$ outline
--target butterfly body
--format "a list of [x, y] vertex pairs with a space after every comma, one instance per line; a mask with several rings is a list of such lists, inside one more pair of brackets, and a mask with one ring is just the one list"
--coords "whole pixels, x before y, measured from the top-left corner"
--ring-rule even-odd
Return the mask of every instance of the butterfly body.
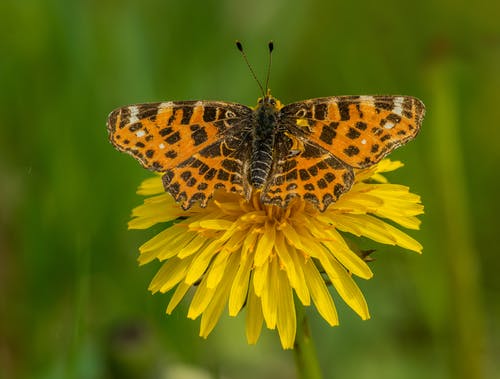
[[362, 168], [375, 164], [394, 149], [415, 137], [419, 130], [425, 111], [423, 103], [416, 98], [405, 96], [344, 96], [320, 98], [283, 105], [269, 94], [260, 99], [255, 109], [236, 103], [209, 101], [191, 101], [139, 104], [116, 109], [108, 116], [108, 129], [110, 140], [117, 149], [133, 156], [146, 168], [163, 173], [164, 187], [186, 210], [198, 201], [204, 207], [217, 188], [238, 193], [249, 199], [253, 191], [260, 191], [261, 202], [286, 207], [293, 198], [298, 197], [312, 202], [322, 212], [351, 187], [354, 180], [354, 168]]
[[274, 160], [273, 156], [276, 151], [275, 144], [277, 135], [279, 110], [276, 105], [276, 101], [271, 96], [265, 96], [259, 103], [254, 112], [254, 116], [252, 128], [252, 139], [251, 144], [252, 148], [251, 155], [249, 160], [250, 164], [250, 170], [249, 183], [255, 188], [261, 188], [265, 186], [272, 169]]

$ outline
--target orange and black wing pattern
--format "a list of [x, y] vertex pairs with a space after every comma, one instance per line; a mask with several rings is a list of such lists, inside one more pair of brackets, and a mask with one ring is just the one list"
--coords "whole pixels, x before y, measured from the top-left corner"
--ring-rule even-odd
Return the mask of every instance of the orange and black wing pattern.
[[285, 136], [288, 140], [289, 149], [283, 150], [283, 159], [278, 160], [269, 184], [263, 194], [263, 201], [283, 207], [287, 206], [293, 198], [298, 197], [310, 202], [321, 211], [325, 210], [330, 204], [334, 202], [353, 185], [354, 177], [353, 169], [341, 161], [333, 154], [313, 144], [303, 142], [294, 136]]
[[119, 150], [130, 154], [146, 168], [164, 173], [163, 179], [166, 191], [172, 194], [175, 199], [180, 202], [184, 209], [188, 209], [192, 203], [199, 201], [204, 207], [216, 188], [224, 188], [228, 191], [242, 193], [250, 191], [241, 175], [243, 168], [241, 154], [245, 154], [245, 149], [241, 147], [241, 137], [248, 128], [246, 124], [252, 114], [252, 109], [236, 103], [201, 101], [184, 101], [138, 104], [115, 109], [109, 116], [107, 124], [110, 142]]
[[415, 137], [419, 131], [425, 112], [424, 104], [416, 98], [401, 96], [343, 96], [313, 99], [286, 105], [280, 110], [280, 122], [286, 131], [283, 140], [289, 140], [283, 144], [288, 146], [277, 150], [277, 163], [273, 170], [268, 191], [264, 194], [266, 201], [285, 207], [295, 197], [300, 197], [313, 203], [319, 210], [324, 211], [328, 206], [351, 188], [354, 180], [354, 168], [363, 168], [375, 164], [392, 151]]
[[363, 168], [375, 164], [392, 151], [415, 137], [419, 131], [425, 112], [424, 104], [419, 100], [413, 97], [403, 96], [341, 96], [313, 99], [287, 105], [281, 109], [281, 116], [291, 133], [330, 152], [342, 161], [354, 168]]

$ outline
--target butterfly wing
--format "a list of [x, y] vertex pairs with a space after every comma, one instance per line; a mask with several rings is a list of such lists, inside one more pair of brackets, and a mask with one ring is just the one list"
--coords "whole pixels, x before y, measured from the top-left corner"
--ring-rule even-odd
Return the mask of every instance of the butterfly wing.
[[425, 112], [424, 104], [419, 100], [413, 97], [401, 96], [341, 96], [313, 99], [290, 104], [282, 108], [280, 112], [280, 118], [287, 129], [297, 137], [321, 147], [352, 167], [357, 168], [363, 168], [375, 164], [392, 151], [415, 137], [419, 131]]
[[272, 173], [269, 184], [263, 192], [262, 198], [264, 202], [286, 207], [294, 197], [300, 197], [313, 203], [320, 211], [324, 211], [329, 205], [337, 200], [341, 194], [349, 190], [354, 180], [353, 169], [329, 152], [314, 144], [301, 141], [290, 133], [280, 137], [281, 142], [276, 153], [282, 159], [278, 159]]
[[201, 101], [184, 101], [141, 104], [118, 108], [109, 115], [107, 124], [110, 142], [119, 150], [130, 154], [146, 168], [164, 173], [163, 180], [166, 191], [172, 194], [177, 201], [181, 201], [184, 209], [188, 209], [194, 202], [199, 201], [204, 207], [216, 188], [225, 188], [229, 191], [243, 193], [250, 191], [242, 173], [244, 169], [242, 155], [246, 153], [244, 139], [252, 111], [249, 107], [234, 103]]
[[319, 210], [324, 211], [328, 206], [351, 188], [354, 180], [353, 168], [367, 167], [376, 163], [393, 150], [414, 138], [419, 130], [425, 111], [423, 103], [416, 98], [401, 96], [343, 96], [312, 99], [287, 105], [282, 108], [279, 114], [281, 133], [276, 153], [277, 161], [263, 196], [264, 201], [285, 207], [295, 197], [300, 197], [313, 203]]

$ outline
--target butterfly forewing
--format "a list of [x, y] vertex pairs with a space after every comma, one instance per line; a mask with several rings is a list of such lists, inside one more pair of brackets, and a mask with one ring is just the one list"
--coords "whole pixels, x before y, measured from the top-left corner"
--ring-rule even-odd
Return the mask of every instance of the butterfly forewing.
[[286, 126], [299, 137], [317, 145], [330, 152], [342, 161], [355, 168], [363, 168], [376, 163], [393, 150], [415, 137], [419, 130], [425, 111], [423, 103], [416, 98], [404, 96], [339, 96], [313, 99], [295, 103], [283, 107], [281, 111], [281, 118]]
[[240, 161], [235, 158], [235, 146], [247, 121], [251, 118], [252, 110], [248, 107], [234, 103], [202, 101], [184, 101], [141, 104], [133, 105], [117, 109], [110, 114], [107, 123], [110, 141], [118, 150], [126, 152], [134, 157], [145, 167], [151, 170], [165, 172], [164, 179], [165, 189], [181, 202], [186, 209], [195, 201], [199, 199], [204, 206], [216, 188], [225, 188], [229, 191], [242, 192], [241, 179], [235, 172], [240, 171]]

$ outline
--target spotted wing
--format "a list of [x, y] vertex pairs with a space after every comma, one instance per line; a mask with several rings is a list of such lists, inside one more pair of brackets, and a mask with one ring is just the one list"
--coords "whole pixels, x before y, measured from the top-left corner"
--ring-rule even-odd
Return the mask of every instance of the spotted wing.
[[419, 131], [425, 112], [424, 104], [419, 100], [413, 97], [401, 96], [341, 96], [313, 99], [290, 104], [282, 108], [280, 112], [280, 118], [287, 130], [301, 139], [315, 144], [330, 152], [342, 161], [355, 168], [367, 167], [376, 163], [392, 151], [415, 137]]
[[182, 201], [183, 209], [187, 209], [195, 202], [199, 200], [204, 207], [216, 188], [226, 188], [226, 190], [240, 193], [249, 192], [248, 186], [242, 178], [245, 143], [242, 139], [253, 111], [249, 107], [234, 103], [201, 101], [184, 101], [141, 104], [116, 109], [109, 115], [107, 125], [111, 143], [119, 150], [130, 154], [146, 168], [165, 173], [163, 179], [166, 191], [172, 194], [177, 201]]
[[329, 205], [350, 189], [354, 180], [354, 176], [352, 168], [324, 149], [311, 143], [305, 143], [289, 133], [279, 137], [278, 151], [274, 153], [279, 157], [273, 170], [269, 183], [262, 196], [264, 202], [286, 207], [294, 197], [298, 197], [311, 202], [321, 211], [325, 210]]

